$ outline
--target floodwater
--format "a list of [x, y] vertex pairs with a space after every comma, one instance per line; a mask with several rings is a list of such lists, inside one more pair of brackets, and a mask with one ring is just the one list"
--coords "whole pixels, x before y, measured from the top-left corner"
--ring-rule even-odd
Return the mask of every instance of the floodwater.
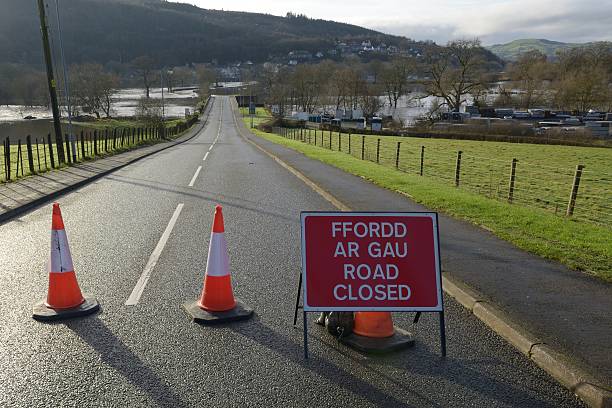
[[[29, 107], [13, 105], [0, 106], [0, 142], [7, 137], [15, 141], [19, 139], [25, 140], [26, 135], [30, 135], [34, 138], [44, 136], [52, 132], [52, 114], [50, 108], [42, 107]], [[168, 118], [177, 118], [184, 117], [187, 109], [192, 113], [199, 98], [197, 92], [192, 89], [184, 89], [169, 93], [164, 88], [164, 115]], [[129, 117], [135, 115], [140, 98], [145, 96], [145, 90], [136, 88], [118, 90], [113, 96], [114, 101], [111, 116], [116, 117]], [[162, 95], [161, 88], [150, 88], [150, 98], [161, 99]], [[67, 125], [62, 124], [64, 133], [68, 132]], [[32, 116], [37, 119], [31, 120], [23, 119], [27, 116]], [[74, 131], [79, 133], [80, 127], [74, 126]], [[63, 113], [62, 121], [68, 120]]]

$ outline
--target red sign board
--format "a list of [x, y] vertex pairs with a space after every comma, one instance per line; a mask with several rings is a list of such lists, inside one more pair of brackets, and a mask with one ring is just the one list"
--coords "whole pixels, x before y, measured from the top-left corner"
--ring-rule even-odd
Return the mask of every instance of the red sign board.
[[331, 311], [335, 310], [356, 311], [443, 311], [437, 217], [437, 213], [370, 213], [328, 212], [304, 212], [301, 214], [304, 311]]

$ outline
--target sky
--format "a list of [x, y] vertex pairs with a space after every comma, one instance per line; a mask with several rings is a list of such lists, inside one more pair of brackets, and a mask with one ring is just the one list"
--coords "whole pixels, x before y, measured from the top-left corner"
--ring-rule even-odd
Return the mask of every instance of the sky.
[[419, 40], [433, 40], [441, 44], [456, 38], [480, 38], [484, 45], [503, 43], [522, 38], [539, 38], [567, 42], [581, 42], [605, 40], [612, 40], [612, 0], [437, 0], [418, 1], [406, 0], [242, 0], [224, 1], [220, 0], [179, 0], [204, 8], [256, 12], [284, 16], [288, 11], [313, 17], [355, 24], [390, 34], [400, 35]]

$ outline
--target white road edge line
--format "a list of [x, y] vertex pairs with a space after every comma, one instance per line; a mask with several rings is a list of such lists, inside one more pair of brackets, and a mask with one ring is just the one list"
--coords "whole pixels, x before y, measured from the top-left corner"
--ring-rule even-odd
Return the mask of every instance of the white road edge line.
[[125, 303], [126, 306], [132, 306], [138, 304], [145, 287], [158, 260], [165, 246], [172, 231], [183, 208], [184, 204], [180, 203], [175, 210], [168, 224], [157, 245], [153, 251], [139, 279], [129, 297]]
[[204, 156], [203, 160], [204, 162], [207, 158], [210, 152], [206, 152], [205, 156]]
[[189, 184], [188, 187], [193, 187], [196, 180], [199, 174], [202, 169], [202, 166], [198, 166], [198, 167]]

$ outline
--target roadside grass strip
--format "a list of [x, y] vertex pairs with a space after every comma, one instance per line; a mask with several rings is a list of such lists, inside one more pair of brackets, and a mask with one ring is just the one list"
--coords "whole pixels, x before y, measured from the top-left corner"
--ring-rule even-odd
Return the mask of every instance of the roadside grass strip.
[[[512, 243], [522, 249], [551, 260], [557, 261], [573, 269], [596, 276], [607, 282], [612, 282], [612, 246], [611, 231], [608, 227], [559, 216], [543, 209], [525, 207], [500, 201], [447, 185], [426, 175], [421, 176], [382, 166], [371, 161], [361, 160], [348, 154], [308, 144], [251, 128], [253, 133], [267, 140], [300, 152], [309, 157], [334, 166], [352, 174], [359, 176], [380, 186], [405, 195], [416, 202], [435, 210], [472, 223], [490, 231], [499, 237]], [[249, 128], [251, 118], [247, 116], [242, 119]]]

